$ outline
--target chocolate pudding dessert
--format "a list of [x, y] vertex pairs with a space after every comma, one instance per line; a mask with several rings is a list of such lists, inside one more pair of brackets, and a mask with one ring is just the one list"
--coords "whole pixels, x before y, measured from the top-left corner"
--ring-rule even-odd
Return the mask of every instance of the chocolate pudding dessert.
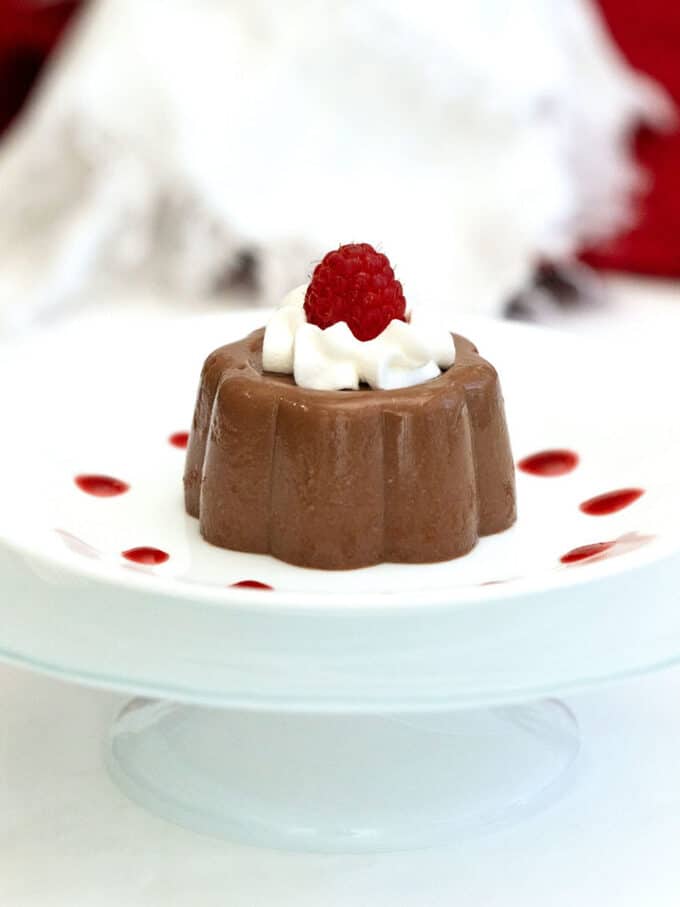
[[293, 291], [265, 328], [213, 352], [204, 364], [188, 451], [184, 483], [187, 512], [199, 519], [201, 533], [208, 542], [229, 549], [268, 554], [300, 566], [329, 569], [364, 568], [384, 561], [418, 563], [448, 560], [471, 551], [479, 537], [508, 529], [516, 518], [514, 469], [497, 373], [469, 341], [407, 313], [402, 291], [385, 256], [365, 244], [344, 246], [326, 256], [315, 271], [310, 285]]

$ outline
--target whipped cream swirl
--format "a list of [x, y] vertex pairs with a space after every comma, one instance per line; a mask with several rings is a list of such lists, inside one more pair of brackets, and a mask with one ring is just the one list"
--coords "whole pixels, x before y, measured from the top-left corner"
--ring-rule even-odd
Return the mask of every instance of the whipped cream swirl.
[[372, 388], [389, 390], [417, 385], [436, 377], [445, 369], [454, 364], [455, 346], [450, 332], [424, 315], [410, 314], [408, 322], [394, 320], [374, 339], [362, 342], [353, 335], [346, 322], [339, 322], [325, 329], [306, 322], [304, 303], [307, 285], [303, 285], [289, 292], [266, 326], [263, 344], [263, 368], [268, 371], [294, 375], [295, 383], [304, 388], [322, 390], [358, 389], [362, 381]]

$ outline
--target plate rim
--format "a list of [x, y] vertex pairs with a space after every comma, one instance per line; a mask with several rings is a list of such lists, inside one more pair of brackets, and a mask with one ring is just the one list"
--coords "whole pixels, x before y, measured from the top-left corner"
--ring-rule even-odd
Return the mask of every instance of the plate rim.
[[[653, 538], [650, 543], [621, 557], [613, 557], [566, 566], [555, 565], [555, 569], [494, 584], [430, 588], [422, 592], [406, 591], [336, 592], [332, 591], [241, 588], [189, 582], [160, 573], [121, 569], [121, 565], [112, 561], [79, 558], [64, 546], [63, 550], [49, 544], [43, 549], [23, 541], [0, 521], [0, 545], [14, 556], [36, 562], [38, 566], [111, 586], [178, 599], [198, 605], [241, 606], [267, 613], [281, 614], [282, 609], [310, 613], [356, 613], [364, 609], [372, 615], [382, 612], [407, 613], [477, 605], [481, 602], [497, 602], [581, 587], [635, 570], [645, 569], [674, 557], [680, 561], [680, 533]], [[465, 315], [457, 327], [465, 332], [489, 329], [539, 338], [564, 346], [579, 346], [580, 355], [588, 341], [550, 327]], [[159, 321], [167, 321], [180, 331], [184, 324], [228, 322], [234, 314], [260, 321], [266, 317], [268, 309], [242, 309], [180, 316], [137, 313], [121, 319], [121, 325], [131, 319], [157, 332]], [[64, 331], [96, 331], [97, 316], [78, 326], [68, 321], [20, 339], [16, 344], [0, 345], [4, 352], [20, 356]], [[47, 538], [57, 533], [57, 527], [42, 526], [38, 532]], [[620, 347], [613, 352], [614, 362], [619, 355], [626, 361], [626, 349]], [[346, 571], [317, 571], [331, 577]], [[419, 564], [408, 564], [409, 569], [418, 569]], [[6, 359], [3, 368], [11, 364]]]

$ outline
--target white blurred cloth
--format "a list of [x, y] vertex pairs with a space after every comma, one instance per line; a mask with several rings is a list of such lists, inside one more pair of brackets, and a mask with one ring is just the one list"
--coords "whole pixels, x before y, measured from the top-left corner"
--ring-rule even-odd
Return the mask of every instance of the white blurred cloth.
[[142, 279], [190, 299], [217, 291], [250, 255], [256, 260], [257, 299], [271, 304], [308, 275], [313, 258], [345, 241], [373, 242], [392, 259], [410, 304], [421, 301], [439, 309], [496, 312], [525, 282], [540, 257], [563, 258], [582, 242], [609, 234], [627, 220], [629, 195], [639, 177], [628, 155], [628, 136], [639, 119], [661, 126], [672, 117], [668, 101], [648, 80], [633, 73], [619, 58], [587, 0], [346, 0], [291, 0], [277, 4], [256, 0], [94, 0], [63, 48], [28, 109], [0, 148], [0, 329], [24, 323], [110, 285], [118, 288]]

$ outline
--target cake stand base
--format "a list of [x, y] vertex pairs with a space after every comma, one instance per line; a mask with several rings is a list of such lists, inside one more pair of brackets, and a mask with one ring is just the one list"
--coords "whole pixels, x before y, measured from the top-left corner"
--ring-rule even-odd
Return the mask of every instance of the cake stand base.
[[290, 850], [328, 852], [376, 852], [430, 847], [505, 825], [549, 805], [563, 792], [580, 745], [576, 721], [563, 704], [551, 700], [521, 706], [411, 715], [358, 715], [302, 714], [227, 711], [136, 699], [125, 707], [113, 725], [108, 742], [107, 763], [112, 776], [126, 794], [149, 811], [194, 830], [260, 846]]

